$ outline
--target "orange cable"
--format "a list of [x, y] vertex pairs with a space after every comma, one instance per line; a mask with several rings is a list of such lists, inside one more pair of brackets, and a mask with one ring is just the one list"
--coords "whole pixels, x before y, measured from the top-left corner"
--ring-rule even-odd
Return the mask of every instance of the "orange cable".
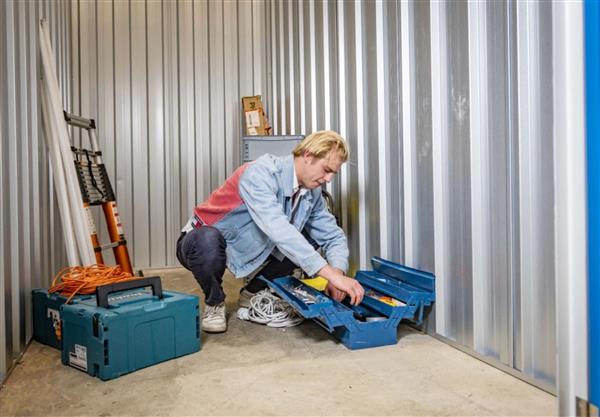
[[53, 293], [58, 292], [62, 295], [70, 297], [66, 300], [67, 305], [76, 294], [94, 294], [98, 286], [120, 282], [134, 280], [140, 278], [122, 270], [120, 266], [116, 266], [112, 267], [99, 264], [83, 267], [79, 266], [73, 267], [68, 267], [61, 270], [54, 278], [48, 292]]

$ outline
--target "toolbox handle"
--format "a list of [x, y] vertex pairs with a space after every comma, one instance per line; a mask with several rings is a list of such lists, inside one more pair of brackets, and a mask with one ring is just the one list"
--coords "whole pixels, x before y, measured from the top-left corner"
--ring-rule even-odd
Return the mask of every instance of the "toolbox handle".
[[161, 280], [159, 276], [152, 277], [148, 277], [99, 286], [96, 289], [96, 298], [98, 307], [107, 308], [109, 307], [108, 297], [111, 293], [150, 286], [154, 295], [161, 299], [163, 298]]

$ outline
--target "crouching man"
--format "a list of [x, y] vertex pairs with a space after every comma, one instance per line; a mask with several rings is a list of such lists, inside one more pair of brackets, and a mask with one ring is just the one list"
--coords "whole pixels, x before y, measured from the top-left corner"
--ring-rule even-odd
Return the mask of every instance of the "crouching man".
[[[352, 304], [360, 304], [364, 295], [364, 289], [356, 280], [347, 276], [349, 250], [343, 230], [337, 226], [334, 216], [328, 211], [322, 196], [321, 185], [332, 180], [349, 156], [348, 146], [340, 135], [332, 131], [317, 131], [305, 138], [288, 156], [278, 157], [268, 154], [240, 167], [202, 203], [195, 207], [177, 242], [177, 256], [182, 265], [192, 272], [204, 292], [206, 307], [200, 324], [204, 332], [225, 332], [227, 327], [222, 278], [226, 267], [238, 278], [261, 276], [271, 279], [290, 274], [298, 266], [310, 276], [320, 275], [328, 281], [326, 292], [339, 302], [348, 296]], [[252, 295], [265, 288], [264, 282], [253, 278], [240, 293], [240, 304], [244, 305]], [[324, 257], [319, 254], [311, 242], [322, 249]]]

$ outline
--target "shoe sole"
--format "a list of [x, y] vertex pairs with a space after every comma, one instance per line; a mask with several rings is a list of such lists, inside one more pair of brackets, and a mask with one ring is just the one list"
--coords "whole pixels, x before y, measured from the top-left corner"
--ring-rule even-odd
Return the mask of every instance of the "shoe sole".
[[201, 329], [203, 332], [213, 334], [225, 333], [227, 330], [228, 329], [220, 330], [209, 330]]
[[200, 328], [203, 332], [210, 333], [222, 333], [226, 332], [228, 327], [227, 324], [226, 322], [223, 328], [221, 328], [217, 327], [212, 329], [208, 329], [203, 327], [202, 323], [200, 324]]

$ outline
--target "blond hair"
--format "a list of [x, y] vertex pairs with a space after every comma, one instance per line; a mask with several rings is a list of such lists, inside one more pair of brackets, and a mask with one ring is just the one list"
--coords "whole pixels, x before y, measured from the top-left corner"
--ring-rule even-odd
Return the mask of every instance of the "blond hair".
[[349, 148], [343, 138], [337, 132], [328, 130], [314, 132], [305, 138], [302, 142], [298, 144], [292, 152], [295, 157], [299, 157], [307, 153], [318, 158], [324, 158], [331, 150], [336, 150], [342, 162], [346, 162], [349, 157]]

